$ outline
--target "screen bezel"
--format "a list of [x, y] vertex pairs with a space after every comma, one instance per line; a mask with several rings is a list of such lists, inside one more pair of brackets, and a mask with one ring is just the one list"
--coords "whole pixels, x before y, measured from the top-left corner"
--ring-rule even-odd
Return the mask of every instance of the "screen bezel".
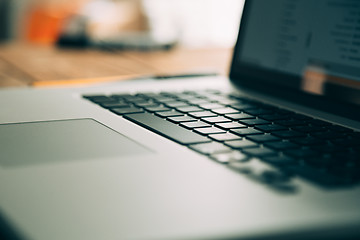
[[360, 121], [359, 105], [326, 96], [311, 93], [303, 91], [301, 88], [302, 77], [278, 71], [257, 67], [240, 61], [240, 55], [243, 44], [251, 5], [253, 0], [245, 0], [245, 2], [241, 19], [239, 32], [237, 41], [233, 52], [233, 56], [229, 76], [232, 83], [237, 86], [248, 88], [268, 94], [272, 96], [320, 110], [354, 120]]

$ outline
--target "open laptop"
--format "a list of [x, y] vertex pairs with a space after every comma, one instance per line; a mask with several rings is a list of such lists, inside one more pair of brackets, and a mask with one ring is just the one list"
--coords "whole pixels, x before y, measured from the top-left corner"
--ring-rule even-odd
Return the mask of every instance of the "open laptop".
[[360, 173], [360, 99], [359, 89], [360, 73], [360, 3], [356, 1], [325, 0], [313, 1], [279, 0], [247, 0], [245, 5], [229, 78], [213, 77], [157, 81], [153, 79], [83, 88], [1, 90], [0, 95], [0, 237], [7, 239], [262, 239], [347, 239], [360, 237]]

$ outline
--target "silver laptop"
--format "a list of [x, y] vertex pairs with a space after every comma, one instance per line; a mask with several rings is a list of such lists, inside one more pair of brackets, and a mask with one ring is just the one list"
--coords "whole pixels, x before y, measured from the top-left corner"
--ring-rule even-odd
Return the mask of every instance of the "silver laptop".
[[67, 239], [341, 239], [360, 238], [360, 173], [360, 96], [359, 92], [360, 70], [360, 1], [323, 0], [315, 1], [278, 0], [274, 1], [248, 0], [245, 5], [229, 78], [214, 77], [162, 80], [150, 79], [82, 88], [16, 89], [0, 91], [0, 235], [3, 239]]

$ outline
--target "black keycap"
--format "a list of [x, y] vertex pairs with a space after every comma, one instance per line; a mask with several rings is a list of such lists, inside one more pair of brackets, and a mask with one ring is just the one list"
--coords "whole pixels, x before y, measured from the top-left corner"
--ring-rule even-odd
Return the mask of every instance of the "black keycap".
[[172, 101], [174, 102], [168, 102], [164, 103], [166, 106], [171, 107], [175, 107], [173, 108], [177, 107], [190, 106], [190, 105], [185, 102], [181, 101]]
[[317, 126], [312, 126], [306, 125], [308, 126], [300, 126], [292, 127], [293, 130], [306, 133], [321, 132], [326, 131], [326, 128], [321, 127]]
[[299, 145], [297, 145], [293, 143], [285, 141], [280, 141], [282, 142], [268, 142], [264, 143], [264, 145], [270, 148], [277, 150], [286, 150], [295, 148], [299, 148]]
[[316, 145], [320, 145], [325, 144], [325, 140], [324, 142], [323, 140], [312, 137], [304, 137], [302, 138], [298, 138], [290, 139], [291, 142], [301, 145], [307, 146]]
[[273, 156], [267, 157], [260, 159], [268, 163], [276, 165], [283, 165], [281, 166], [288, 165], [292, 165], [297, 164], [297, 161], [294, 159], [290, 157], [286, 156], [282, 156], [276, 155], [278, 156]]
[[307, 123], [306, 122], [302, 120], [293, 119], [289, 119], [287, 120], [283, 120], [275, 121], [275, 123], [281, 125], [291, 127], [296, 126], [307, 125]]
[[262, 119], [247, 119], [245, 120], [239, 120], [240, 123], [250, 126], [261, 125], [268, 125], [270, 122], [267, 121]]
[[100, 106], [104, 108], [128, 108], [132, 106], [128, 104], [130, 103], [120, 102], [103, 102], [105, 103], [100, 103]]
[[232, 104], [231, 107], [232, 107], [241, 111], [242, 111], [255, 108], [256, 110], [257, 106], [258, 105], [247, 103], [238, 103], [236, 104]]
[[190, 145], [189, 147], [194, 150], [203, 154], [209, 155], [207, 154], [213, 154], [225, 152], [230, 152], [231, 150], [230, 148], [221, 143], [216, 142], [212, 142], [210, 143], [206, 143]]
[[169, 117], [168, 120], [172, 122], [176, 123], [187, 122], [196, 121], [198, 120], [189, 116], [179, 116], [177, 117]]
[[102, 95], [84, 95], [83, 97], [95, 103], [100, 103], [111, 102], [115, 102], [118, 101], [114, 98], [108, 96]]
[[267, 114], [263, 115], [259, 115], [260, 118], [270, 121], [283, 120], [288, 118], [288, 116], [279, 114]]
[[225, 133], [227, 132], [219, 128], [213, 127], [207, 127], [205, 128], [198, 128], [194, 130], [194, 131], [203, 135], [214, 134]]
[[175, 111], [166, 111], [162, 112], [156, 112], [155, 114], [161, 117], [165, 117], [163, 118], [169, 117], [182, 116], [185, 114]]
[[224, 105], [216, 103], [206, 103], [204, 104], [200, 104], [199, 106], [204, 109], [213, 109], [220, 108], [224, 108]]
[[191, 112], [195, 112], [202, 111], [202, 109], [198, 107], [194, 106], [186, 106], [184, 107], [178, 107], [176, 108], [178, 111], [186, 113]]
[[274, 141], [278, 141], [282, 140], [278, 138], [269, 134], [264, 134], [262, 135], [250, 135], [245, 138], [247, 138], [255, 142], [261, 143]]
[[241, 139], [243, 140], [227, 141], [225, 143], [226, 145], [234, 149], [241, 149], [245, 148], [258, 147], [259, 145], [257, 143], [250, 141], [246, 139]]
[[247, 126], [236, 122], [230, 122], [226, 123], [217, 123], [214, 125], [218, 127], [226, 130], [238, 128], [247, 128]]
[[241, 150], [246, 154], [248, 154], [257, 157], [261, 157], [274, 155], [278, 154], [276, 152], [268, 148], [264, 147], [259, 147], [255, 148], [248, 148]]
[[225, 114], [229, 114], [238, 113], [239, 111], [235, 109], [228, 107], [226, 108], [221, 108], [213, 109], [212, 112], [223, 115]]
[[211, 127], [211, 125], [201, 121], [197, 121], [193, 122], [184, 122], [179, 125], [182, 126], [188, 129], [200, 128], [205, 127]]
[[209, 102], [208, 101], [208, 100], [200, 98], [193, 98], [195, 99], [190, 99], [186, 101], [190, 104], [196, 105], [200, 104], [211, 103]]
[[246, 109], [243, 111], [249, 114], [254, 115], [256, 115], [254, 116], [269, 114], [273, 113], [273, 111], [269, 109], [253, 108], [255, 109]]
[[223, 133], [221, 134], [210, 134], [208, 137], [214, 140], [219, 141], [225, 141], [236, 140], [240, 140], [241, 138], [240, 136], [230, 133]]
[[157, 103], [152, 102], [154, 101], [148, 101], [144, 102], [140, 102], [132, 103], [136, 106], [141, 107], [157, 107], [160, 105]]
[[236, 114], [226, 114], [225, 116], [233, 120], [248, 119], [252, 119], [256, 118], [255, 116], [245, 113], [238, 113]]
[[287, 139], [291, 138], [304, 137], [307, 135], [303, 133], [290, 130], [286, 131], [278, 131], [272, 132], [273, 135], [278, 137]]
[[311, 136], [318, 138], [327, 140], [330, 139], [342, 138], [344, 137], [346, 133], [339, 132], [333, 131], [329, 131], [325, 132], [320, 132], [310, 133]]
[[210, 123], [216, 123], [231, 122], [231, 120], [222, 116], [217, 116], [219, 117], [212, 117], [202, 118], [203, 121]]
[[268, 125], [259, 125], [255, 126], [255, 128], [265, 132], [269, 132], [285, 130], [289, 129], [287, 127], [275, 124], [270, 124]]
[[198, 112], [190, 112], [189, 115], [196, 118], [209, 117], [214, 117], [218, 115], [210, 111], [200, 111]]
[[134, 113], [139, 113], [144, 112], [144, 110], [140, 108], [135, 107], [132, 107], [128, 108], [113, 108], [109, 110], [113, 112], [116, 114], [120, 115]]
[[252, 135], [259, 134], [263, 134], [262, 132], [252, 128], [242, 128], [238, 129], [231, 129], [230, 131], [233, 133], [243, 136]]
[[146, 110], [150, 112], [161, 112], [170, 111], [171, 109], [166, 107], [160, 106], [156, 107], [145, 107]]
[[285, 154], [292, 157], [297, 158], [304, 158], [313, 157], [319, 155], [318, 153], [310, 149], [290, 149], [292, 150], [288, 150], [284, 151], [284, 155]]
[[189, 144], [210, 142], [210, 139], [204, 137], [186, 129], [171, 123], [159, 117], [153, 115], [149, 113], [139, 113], [135, 114], [124, 115], [124, 119], [125, 118], [129, 120], [161, 135], [181, 144], [187, 145]]

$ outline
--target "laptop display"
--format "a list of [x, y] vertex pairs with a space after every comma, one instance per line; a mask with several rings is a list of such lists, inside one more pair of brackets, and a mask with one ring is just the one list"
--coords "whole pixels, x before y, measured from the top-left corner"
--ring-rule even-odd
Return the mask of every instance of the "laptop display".
[[267, 1], [260, 0], [256, 1], [247, 1], [242, 23], [242, 29], [234, 59], [232, 73], [232, 78], [244, 75], [269, 83], [269, 78], [276, 86], [285, 86], [294, 91], [311, 93], [312, 95], [325, 96], [327, 102], [332, 101], [336, 102], [342, 106], [347, 105], [355, 107], [360, 104], [360, 14], [360, 2], [352, 0], [342, 1], [331, 0], [311, 1], [293, 1], [285, 0]]

